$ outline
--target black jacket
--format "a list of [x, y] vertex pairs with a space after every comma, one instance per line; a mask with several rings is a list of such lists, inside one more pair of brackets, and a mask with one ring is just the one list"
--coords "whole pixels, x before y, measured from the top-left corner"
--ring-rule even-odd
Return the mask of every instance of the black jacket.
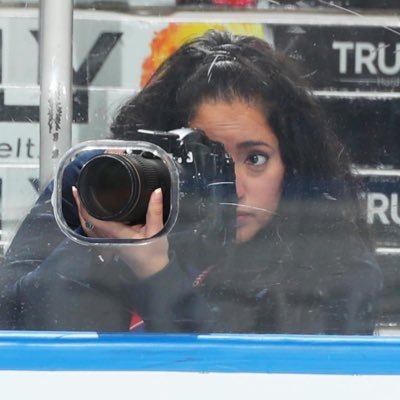
[[[1, 298], [0, 309], [0, 329], [53, 330], [128, 331], [133, 314], [138, 313], [144, 321], [145, 330], [155, 332], [189, 332], [363, 334], [373, 334], [377, 301], [382, 282], [381, 274], [373, 255], [358, 236], [346, 228], [313, 233], [309, 230], [297, 233], [290, 239], [282, 238], [269, 229], [247, 244], [218, 249], [219, 245], [194, 235], [170, 235], [171, 262], [164, 270], [152, 277], [141, 281], [135, 279], [127, 266], [116, 257], [103, 256], [94, 248], [74, 243], [62, 234], [55, 222], [50, 201], [51, 184], [40, 197], [18, 231], [7, 253], [0, 271]], [[81, 229], [70, 190], [85, 160], [78, 159], [67, 171], [64, 180], [64, 215], [73, 229]]]

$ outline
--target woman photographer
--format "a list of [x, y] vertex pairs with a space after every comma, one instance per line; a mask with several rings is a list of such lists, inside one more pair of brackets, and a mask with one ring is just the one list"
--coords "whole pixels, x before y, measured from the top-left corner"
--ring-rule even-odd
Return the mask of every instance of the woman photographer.
[[[346, 151], [327, 127], [320, 109], [288, 60], [275, 52], [266, 42], [254, 37], [234, 36], [225, 32], [211, 31], [185, 44], [163, 63], [144, 88], [121, 108], [112, 126], [113, 138], [131, 140], [140, 139], [139, 129], [170, 130], [187, 126], [203, 130], [209, 139], [222, 144], [234, 163], [236, 200], [235, 233], [233, 242], [228, 246], [213, 243], [213, 236], [200, 238], [194, 234], [186, 239], [162, 236], [141, 247], [127, 246], [108, 257], [100, 257], [96, 252], [65, 240], [47, 257], [30, 265], [6, 294], [14, 300], [7, 317], [12, 326], [23, 329], [86, 329], [120, 331], [128, 330], [132, 311], [139, 314], [147, 331], [166, 332], [207, 332], [373, 334], [377, 299], [381, 284], [381, 275], [373, 254], [358, 204], [358, 188], [350, 173], [350, 164]], [[71, 216], [77, 217], [85, 234], [90, 237], [127, 238], [143, 239], [155, 236], [163, 228], [162, 193], [159, 189], [152, 193], [144, 225], [130, 226], [122, 223], [101, 221], [92, 217], [81, 204], [79, 194], [74, 187], [73, 194], [78, 209], [71, 203]], [[8, 268], [19, 263], [15, 245], [11, 245]]]

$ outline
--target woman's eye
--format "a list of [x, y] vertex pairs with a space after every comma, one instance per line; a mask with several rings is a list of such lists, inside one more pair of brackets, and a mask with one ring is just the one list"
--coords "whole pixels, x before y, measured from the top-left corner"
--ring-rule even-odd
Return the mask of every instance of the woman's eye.
[[246, 161], [249, 164], [255, 166], [259, 166], [263, 165], [267, 162], [269, 158], [268, 155], [262, 154], [252, 154], [250, 155], [249, 155]]

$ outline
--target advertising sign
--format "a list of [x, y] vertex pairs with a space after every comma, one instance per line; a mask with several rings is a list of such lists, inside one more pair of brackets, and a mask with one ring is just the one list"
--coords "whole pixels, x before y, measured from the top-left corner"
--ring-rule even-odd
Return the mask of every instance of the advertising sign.
[[275, 45], [303, 65], [304, 71], [315, 89], [383, 91], [399, 91], [400, 75], [400, 36], [388, 27], [322, 26], [291, 26], [277, 26], [274, 30]]

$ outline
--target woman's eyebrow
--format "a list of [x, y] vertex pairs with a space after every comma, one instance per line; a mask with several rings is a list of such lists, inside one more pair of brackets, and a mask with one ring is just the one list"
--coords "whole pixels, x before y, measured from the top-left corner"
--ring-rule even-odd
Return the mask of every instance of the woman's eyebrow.
[[236, 146], [240, 149], [246, 149], [251, 147], [260, 146], [265, 146], [271, 149], [274, 149], [274, 147], [270, 144], [266, 142], [262, 141], [258, 141], [249, 140], [242, 142], [241, 142]]

